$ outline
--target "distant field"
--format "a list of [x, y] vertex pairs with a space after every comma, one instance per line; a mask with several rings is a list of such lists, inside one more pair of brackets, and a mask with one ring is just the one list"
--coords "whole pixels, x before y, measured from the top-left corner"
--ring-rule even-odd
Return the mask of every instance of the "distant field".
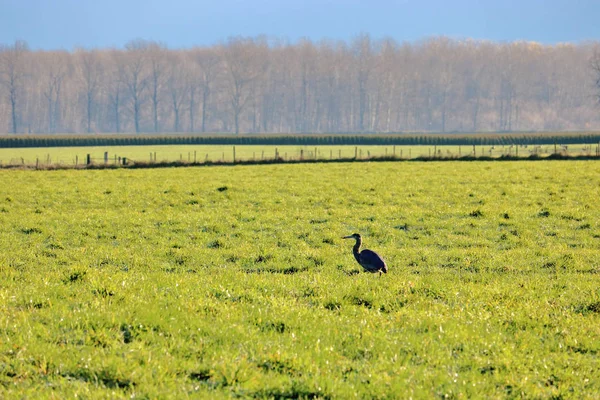
[[[447, 162], [419, 163], [343, 163], [128, 170], [38, 171], [0, 170], [0, 373], [0, 398], [246, 398], [526, 398], [595, 399], [600, 391], [600, 163], [593, 161], [499, 162]], [[339, 238], [354, 232], [363, 234], [366, 246], [382, 253], [390, 268], [383, 277], [362, 273], [351, 254], [351, 243]], [[156, 147], [158, 160], [168, 150]], [[172, 148], [175, 155], [188, 147]]]
[[[94, 163], [104, 163], [104, 153], [108, 151], [108, 159], [111, 164], [121, 156], [133, 161], [149, 162], [154, 159], [158, 162], [167, 161], [183, 161], [190, 162], [219, 161], [232, 162], [234, 156], [234, 146], [216, 145], [150, 145], [146, 146], [80, 147], [16, 148], [0, 148], [0, 161], [1, 165], [36, 164], [60, 164], [71, 165], [84, 163], [89, 153]], [[239, 145], [235, 147], [236, 160], [250, 160], [273, 159], [277, 153], [279, 157], [286, 159], [314, 159], [318, 159], [358, 158], [393, 156], [408, 159], [422, 157], [459, 157], [473, 154], [474, 146], [361, 146], [339, 145], [305, 146], [289, 145], [285, 146], [265, 145]], [[475, 146], [475, 156], [498, 157], [505, 155], [528, 157], [533, 154], [544, 156], [557, 152], [573, 155], [596, 155], [594, 145], [575, 144], [566, 147], [550, 145], [532, 146]]]

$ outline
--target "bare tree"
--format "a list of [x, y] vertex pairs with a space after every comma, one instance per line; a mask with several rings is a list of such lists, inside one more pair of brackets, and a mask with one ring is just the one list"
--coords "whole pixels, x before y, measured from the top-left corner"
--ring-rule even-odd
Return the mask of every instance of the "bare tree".
[[480, 121], [480, 116], [484, 100], [488, 94], [488, 88], [490, 79], [487, 73], [490, 68], [486, 63], [487, 58], [490, 53], [491, 49], [487, 43], [481, 43], [470, 41], [466, 44], [465, 55], [461, 58], [462, 63], [459, 68], [461, 81], [463, 86], [464, 102], [463, 116], [466, 129], [474, 132], [478, 132]]
[[181, 129], [181, 113], [183, 104], [186, 98], [189, 93], [187, 84], [189, 81], [190, 70], [188, 65], [183, 62], [183, 56], [176, 53], [169, 56], [169, 63], [167, 67], [167, 87], [171, 102], [173, 113], [173, 128], [174, 132], [179, 132]]
[[356, 66], [356, 76], [358, 104], [358, 114], [356, 128], [359, 131], [365, 131], [365, 117], [367, 114], [369, 91], [369, 80], [374, 64], [372, 44], [369, 34], [363, 34], [354, 39], [352, 46], [355, 60], [352, 64]]
[[92, 130], [92, 122], [96, 105], [96, 97], [100, 88], [102, 78], [104, 73], [104, 69], [100, 59], [98, 50], [87, 51], [82, 49], [75, 50], [77, 77], [82, 89], [83, 95], [85, 99], [85, 114], [86, 130], [89, 134]]
[[[352, 55], [345, 43], [333, 43], [325, 41], [319, 44], [319, 54], [317, 71], [319, 83], [317, 100], [316, 130], [332, 132], [341, 131], [348, 131], [354, 127], [354, 119], [353, 109], [354, 97], [351, 92], [352, 84]], [[345, 119], [343, 113], [347, 114]]]
[[150, 95], [152, 103], [152, 112], [154, 132], [159, 132], [159, 105], [164, 84], [167, 78], [165, 72], [167, 66], [167, 62], [166, 58], [167, 54], [166, 46], [155, 42], [150, 42], [146, 44], [148, 53], [148, 57], [150, 65], [150, 74], [149, 79]]
[[[297, 59], [292, 60], [298, 64], [298, 98], [296, 109], [296, 123], [293, 129], [302, 132], [307, 132], [314, 129], [313, 110], [313, 101], [316, 96], [317, 76], [316, 72], [317, 68], [316, 64], [317, 60], [317, 50], [311, 41], [303, 40], [298, 45]], [[296, 86], [292, 82], [291, 87]]]
[[[535, 64], [531, 61], [541, 49], [541, 45], [536, 43], [520, 42], [514, 42], [501, 47], [500, 52], [503, 62], [496, 65], [496, 68], [501, 69], [499, 73], [498, 103], [499, 103], [498, 117], [499, 123], [497, 128], [501, 131], [511, 131], [519, 126], [521, 114], [521, 105], [525, 98], [526, 92], [531, 89], [532, 83], [538, 80], [532, 73], [531, 67], [535, 68]], [[529, 52], [530, 57], [526, 56]]]
[[591, 59], [590, 64], [592, 70], [595, 75], [595, 86], [597, 91], [596, 94], [597, 101], [600, 103], [600, 45], [596, 45], [593, 55]]
[[0, 81], [6, 89], [8, 93], [8, 100], [10, 105], [11, 123], [10, 128], [12, 133], [16, 134], [18, 130], [19, 107], [22, 93], [24, 89], [24, 83], [26, 74], [25, 67], [25, 54], [29, 51], [27, 43], [23, 41], [17, 41], [11, 46], [6, 46], [0, 49]]
[[44, 54], [45, 58], [39, 66], [43, 71], [41, 74], [43, 87], [42, 92], [47, 105], [47, 132], [52, 133], [56, 132], [60, 122], [60, 111], [62, 90], [65, 77], [69, 74], [68, 67], [68, 60], [65, 53], [61, 52], [49, 52]]
[[142, 132], [140, 123], [142, 115], [142, 106], [147, 101], [148, 89], [150, 82], [150, 77], [147, 65], [148, 59], [148, 43], [141, 40], [136, 40], [126, 44], [126, 52], [121, 59], [120, 71], [121, 79], [126, 89], [130, 99], [130, 110], [133, 116], [134, 122], [134, 128], [136, 133]]
[[457, 83], [456, 62], [456, 49], [453, 42], [445, 39], [439, 39], [440, 43], [435, 45], [442, 56], [440, 57], [441, 61], [437, 76], [437, 83], [436, 92], [437, 90], [440, 118], [440, 130], [446, 133], [449, 118], [452, 118], [453, 108], [453, 99], [460, 96], [454, 96], [460, 93], [461, 86]]
[[193, 58], [198, 67], [197, 72], [196, 87], [200, 92], [202, 105], [201, 106], [201, 132], [206, 132], [209, 104], [209, 100], [214, 87], [219, 76], [220, 68], [222, 64], [221, 58], [217, 52], [212, 49], [194, 49], [193, 53]]
[[112, 77], [107, 84], [108, 99], [109, 103], [108, 106], [109, 110], [108, 114], [110, 119], [112, 116], [112, 124], [110, 124], [116, 133], [121, 132], [122, 123], [121, 122], [121, 110], [123, 106], [123, 90], [124, 90], [122, 65], [123, 63], [122, 58], [126, 57], [123, 52], [114, 50], [111, 55], [113, 63], [113, 70], [108, 73]]
[[195, 56], [193, 52], [187, 51], [184, 55], [184, 59], [187, 66], [187, 70], [188, 72], [186, 82], [187, 97], [188, 103], [187, 109], [189, 116], [189, 132], [195, 132], [195, 123], [197, 107], [197, 97], [199, 88], [198, 77], [200, 74], [199, 66], [195, 63]]
[[229, 98], [235, 133], [239, 135], [240, 129], [239, 117], [245, 109], [251, 97], [250, 87], [258, 77], [265, 73], [267, 68], [266, 59], [267, 47], [265, 41], [257, 41], [250, 39], [235, 38], [228, 41], [227, 45], [222, 48], [227, 74], [227, 85], [226, 87]]
[[378, 78], [376, 82], [379, 100], [378, 111], [382, 121], [378, 121], [377, 130], [386, 132], [390, 132], [393, 126], [397, 126], [400, 115], [404, 105], [406, 79], [408, 61], [402, 51], [394, 40], [388, 38], [382, 42], [380, 51], [377, 55], [376, 72]]

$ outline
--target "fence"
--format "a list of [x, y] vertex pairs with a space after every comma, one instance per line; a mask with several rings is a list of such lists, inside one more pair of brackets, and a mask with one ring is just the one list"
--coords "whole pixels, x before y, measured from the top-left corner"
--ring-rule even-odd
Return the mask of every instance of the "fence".
[[[49, 153], [44, 157], [28, 158], [26, 154], [19, 157], [12, 157], [5, 161], [0, 158], [0, 168], [23, 167], [40, 169], [45, 168], [74, 168], [139, 166], [222, 164], [289, 162], [341, 161], [370, 160], [465, 160], [518, 159], [556, 157], [572, 158], [577, 157], [600, 158], [600, 143], [596, 145], [589, 144], [573, 145], [511, 145], [427, 146], [303, 146], [269, 146], [261, 148], [257, 146], [205, 146], [200, 150], [196, 149], [185, 152], [172, 152], [146, 151], [138, 149], [132, 152], [130, 148], [122, 147], [123, 155], [104, 151], [98, 158], [97, 153], [71, 154], [70, 158], [53, 156]], [[19, 149], [2, 149], [5, 155], [10, 151], [15, 152]]]

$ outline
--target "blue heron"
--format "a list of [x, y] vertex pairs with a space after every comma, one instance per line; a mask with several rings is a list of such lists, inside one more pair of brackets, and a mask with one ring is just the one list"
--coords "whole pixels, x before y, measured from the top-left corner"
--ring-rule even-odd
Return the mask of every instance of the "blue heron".
[[386, 264], [382, 258], [375, 252], [369, 249], [365, 249], [359, 252], [360, 247], [362, 243], [362, 239], [360, 234], [356, 233], [351, 235], [343, 237], [343, 239], [355, 239], [355, 244], [353, 248], [353, 254], [358, 263], [363, 267], [366, 272], [374, 273], [379, 272], [380, 277], [382, 272], [387, 274], [387, 268]]

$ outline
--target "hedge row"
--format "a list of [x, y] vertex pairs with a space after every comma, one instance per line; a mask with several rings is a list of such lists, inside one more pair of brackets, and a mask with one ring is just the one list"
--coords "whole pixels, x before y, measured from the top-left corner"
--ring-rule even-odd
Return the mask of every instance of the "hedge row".
[[132, 146], [155, 145], [337, 145], [489, 145], [504, 145], [593, 144], [600, 143], [600, 132], [592, 133], [550, 133], [506, 134], [422, 134], [418, 135], [399, 134], [395, 135], [385, 134], [356, 135], [350, 134], [325, 135], [321, 134], [287, 135], [165, 135], [161, 136], [151, 135], [82, 135], [74, 136], [26, 135], [4, 136], [0, 137], [0, 148], [47, 147]]

